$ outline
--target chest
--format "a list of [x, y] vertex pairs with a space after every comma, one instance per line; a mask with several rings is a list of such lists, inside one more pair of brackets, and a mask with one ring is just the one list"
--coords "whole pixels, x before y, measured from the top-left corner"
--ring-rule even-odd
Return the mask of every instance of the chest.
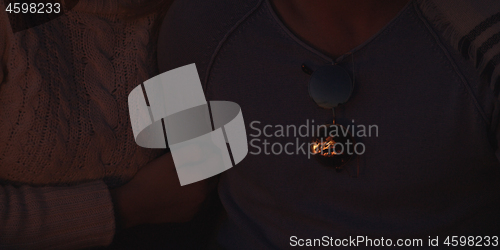
[[[419, 186], [421, 181], [438, 182], [444, 178], [452, 181], [454, 175], [462, 178], [481, 165], [486, 172], [494, 165], [495, 157], [486, 135], [487, 127], [474, 103], [474, 98], [468, 90], [466, 81], [475, 81], [479, 79], [466, 79], [457, 71], [454, 62], [414, 13], [408, 12], [405, 17], [393, 23], [368, 44], [338, 63], [350, 73], [354, 83], [354, 91], [349, 101], [341, 107], [336, 109], [337, 122], [345, 126], [376, 128], [371, 135], [360, 133], [356, 140], [364, 144], [366, 149], [359, 163], [365, 174], [378, 180], [391, 182], [404, 180], [407, 185]], [[297, 133], [272, 133], [280, 129], [276, 126], [299, 128], [304, 125], [312, 129], [314, 125], [330, 123], [332, 119], [332, 112], [319, 108], [309, 96], [308, 91], [309, 76], [302, 71], [300, 66], [306, 62], [313, 70], [329, 62], [285, 36], [275, 35], [281, 32], [271, 25], [262, 24], [258, 30], [244, 30], [232, 38], [222, 50], [214, 64], [207, 86], [207, 97], [211, 100], [224, 100], [236, 102], [241, 106], [249, 140], [258, 139], [260, 154], [249, 155], [238, 169], [251, 176], [261, 173], [257, 178], [274, 182], [277, 176], [290, 176], [290, 172], [322, 175], [309, 168], [319, 164], [301, 153], [273, 155], [270, 147], [277, 142], [283, 146], [289, 143], [309, 143], [312, 135], [303, 136]], [[264, 151], [264, 139], [268, 142], [268, 156]], [[258, 152], [257, 147], [250, 146], [250, 151]], [[250, 42], [262, 39], [260, 43]], [[323, 174], [328, 179], [332, 176]]]

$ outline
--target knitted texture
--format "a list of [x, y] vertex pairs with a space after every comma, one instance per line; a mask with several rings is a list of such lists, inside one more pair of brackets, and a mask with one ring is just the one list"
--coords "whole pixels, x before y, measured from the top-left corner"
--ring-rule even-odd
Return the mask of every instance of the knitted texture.
[[120, 7], [117, 0], [82, 0], [74, 9], [61, 17], [37, 27], [13, 34], [5, 11], [0, 11], [0, 162], [0, 179], [8, 183], [38, 185], [69, 184], [102, 179], [111, 187], [117, 186], [132, 178], [139, 168], [159, 155], [162, 151], [139, 148], [134, 141], [129, 119], [127, 96], [132, 89], [156, 73], [155, 48], [149, 41], [149, 32], [154, 20], [153, 16], [135, 21], [125, 21], [119, 18]]
[[11, 249], [79, 249], [88, 247], [109, 245], [113, 238], [115, 230], [113, 208], [106, 185], [101, 181], [92, 182], [63, 188], [57, 187], [40, 187], [36, 188], [25, 186], [18, 188], [7, 186], [0, 188], [0, 249], [4, 250]]
[[121, 10], [117, 0], [81, 0], [75, 8], [61, 17], [31, 29], [13, 34], [5, 9], [4, 2], [0, 1], [0, 89], [0, 249], [74, 249], [111, 244], [115, 231], [113, 206], [108, 188], [118, 186], [131, 179], [141, 166], [160, 155], [163, 151], [139, 148], [134, 141], [129, 119], [127, 98], [130, 91], [156, 73], [155, 45], [149, 42], [149, 33], [154, 16], [135, 21], [123, 21], [118, 14]]

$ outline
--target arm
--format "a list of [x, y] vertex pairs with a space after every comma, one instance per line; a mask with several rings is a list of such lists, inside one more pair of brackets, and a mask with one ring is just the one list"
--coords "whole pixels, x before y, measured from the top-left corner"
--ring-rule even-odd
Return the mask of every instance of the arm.
[[214, 177], [184, 186], [181, 186], [179, 181], [171, 154], [168, 153], [150, 162], [139, 171], [130, 182], [118, 188], [111, 190], [111, 192], [115, 206], [118, 224], [121, 228], [130, 228], [141, 224], [178, 223], [187, 222], [193, 218], [208, 195], [215, 189], [218, 178]]
[[[115, 226], [112, 200], [115, 201], [119, 217], [119, 225], [126, 227], [147, 223], [179, 222], [189, 220], [194, 214], [203, 200], [209, 187], [205, 185], [206, 181], [191, 185], [180, 187], [171, 157], [167, 155], [142, 168], [132, 181], [121, 187], [111, 191], [113, 198], [103, 181], [99, 181], [68, 187], [31, 187], [27, 186], [17, 187], [6, 185], [0, 185], [0, 249], [18, 248], [25, 249], [67, 249], [110, 244], [113, 237]], [[9, 23], [4, 11], [0, 11], [0, 75], [3, 82], [7, 76], [13, 76], [6, 71], [8, 54], [15, 46], [15, 41], [11, 31]], [[0, 92], [2, 87], [0, 82]]]
[[[93, 246], [108, 245], [113, 239], [115, 225], [114, 221], [113, 206], [108, 188], [101, 180], [89, 183], [67, 187], [34, 187], [26, 186], [16, 187], [8, 185], [0, 185], [0, 249], [48, 249], [68, 249]], [[0, 91], [7, 75], [6, 71], [9, 48], [13, 46], [14, 40], [4, 6], [0, 0], [0, 29]]]
[[109, 245], [113, 239], [115, 226], [114, 221], [113, 208], [110, 193], [102, 180], [88, 183], [69, 187], [35, 187], [25, 186], [17, 187], [5, 185], [0, 187], [0, 249], [48, 249], [74, 249], [95, 246]]
[[174, 222], [185, 222], [192, 219], [211, 190], [215, 188], [217, 178], [212, 178], [184, 186], [180, 186], [171, 154], [167, 153], [143, 167], [130, 182], [118, 188], [109, 191], [104, 182], [98, 181], [67, 187], [35, 187], [23, 186], [18, 188], [11, 186], [0, 186], [0, 249], [77, 249], [94, 246], [102, 246], [109, 245], [114, 237], [115, 229], [114, 207], [118, 216], [118, 224], [124, 228], [128, 228], [142, 224], [152, 224]]
[[103, 246], [111, 244], [115, 231], [114, 207], [118, 216], [118, 224], [124, 228], [128, 228], [142, 224], [152, 224], [174, 222], [185, 222], [192, 219], [209, 193], [215, 188], [217, 179], [212, 178], [184, 186], [180, 186], [171, 154], [167, 153], [143, 167], [130, 182], [118, 188], [109, 191], [104, 182], [98, 181], [67, 187], [28, 187], [0, 186], [0, 249], [77, 249], [94, 246]]

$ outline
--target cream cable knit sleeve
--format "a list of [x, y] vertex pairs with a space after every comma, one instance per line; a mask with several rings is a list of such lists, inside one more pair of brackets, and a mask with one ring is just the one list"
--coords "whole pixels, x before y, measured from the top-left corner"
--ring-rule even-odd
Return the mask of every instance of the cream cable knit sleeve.
[[134, 142], [128, 114], [127, 101], [128, 93], [139, 84], [155, 74], [154, 48], [149, 42], [149, 32], [153, 19], [149, 18], [133, 22], [125, 22], [117, 19], [118, 0], [83, 0], [70, 12], [55, 20], [28, 30], [13, 34], [2, 0], [0, 2], [0, 84], [0, 249], [71, 249], [107, 245], [112, 241], [115, 226], [112, 204], [108, 188], [121, 185], [132, 178], [139, 168], [160, 155], [162, 151], [139, 148]]
[[114, 235], [114, 223], [113, 208], [107, 186], [101, 180], [89, 183], [67, 187], [31, 187], [27, 186], [15, 187], [6, 185], [0, 186], [0, 249], [77, 249], [96, 246], [110, 245]]

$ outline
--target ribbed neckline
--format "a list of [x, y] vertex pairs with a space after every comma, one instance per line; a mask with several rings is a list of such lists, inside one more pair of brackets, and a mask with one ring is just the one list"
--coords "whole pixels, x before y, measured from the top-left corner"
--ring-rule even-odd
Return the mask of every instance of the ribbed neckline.
[[398, 13], [395, 17], [376, 33], [368, 39], [348, 52], [341, 55], [335, 59], [329, 56], [305, 42], [289, 29], [279, 17], [269, 0], [264, 0], [267, 8], [268, 8], [272, 16], [281, 28], [295, 41], [301, 46], [306, 49], [326, 60], [333, 63], [335, 62], [337, 63], [342, 61], [348, 56], [355, 53], [365, 47], [369, 44], [379, 36], [401, 17], [404, 12], [413, 5], [414, 0], [409, 1]]

